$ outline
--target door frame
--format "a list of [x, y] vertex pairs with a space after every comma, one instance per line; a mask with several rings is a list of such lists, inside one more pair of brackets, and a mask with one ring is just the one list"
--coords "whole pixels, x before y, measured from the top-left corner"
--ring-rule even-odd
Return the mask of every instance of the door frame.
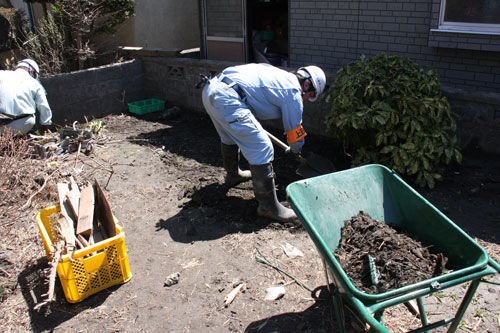
[[222, 46], [226, 44], [229, 48], [231, 43], [240, 44], [243, 46], [243, 57], [240, 61], [247, 63], [249, 59], [249, 52], [247, 30], [247, 12], [246, 8], [247, 4], [247, 0], [241, 0], [241, 11], [242, 33], [243, 37], [232, 37], [210, 36], [208, 34], [207, 6], [207, 0], [200, 0], [200, 8], [202, 43], [202, 54], [201, 54], [204, 59], [208, 59], [209, 53], [209, 44], [218, 44]]

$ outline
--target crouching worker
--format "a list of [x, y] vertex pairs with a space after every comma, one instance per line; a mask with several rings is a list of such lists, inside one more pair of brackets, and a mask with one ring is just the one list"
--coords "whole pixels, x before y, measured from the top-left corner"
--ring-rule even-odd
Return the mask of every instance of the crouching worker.
[[[227, 174], [225, 180], [227, 185], [232, 186], [251, 178], [255, 197], [258, 202], [258, 215], [284, 222], [296, 220], [296, 216], [292, 209], [286, 208], [278, 201], [275, 190], [274, 173], [272, 163], [274, 156], [274, 149], [271, 141], [258, 120], [280, 119], [287, 134], [287, 141], [293, 154], [300, 154], [306, 134], [302, 126], [303, 102], [308, 101], [314, 102], [325, 88], [326, 82], [325, 74], [319, 67], [313, 66], [302, 67], [291, 73], [267, 64], [247, 64], [227, 68], [215, 77], [207, 81], [203, 89], [202, 96], [203, 103], [221, 139], [221, 148], [224, 168]], [[250, 171], [240, 171], [238, 162], [240, 149], [250, 165]]]
[[13, 129], [20, 134], [26, 134], [33, 128], [36, 123], [36, 111], [40, 111], [39, 120], [42, 131], [45, 132], [51, 123], [52, 113], [47, 100], [45, 90], [38, 80], [39, 71], [39, 67], [36, 62], [30, 59], [26, 59], [19, 62], [14, 71], [0, 71], [0, 134], [7, 128]]

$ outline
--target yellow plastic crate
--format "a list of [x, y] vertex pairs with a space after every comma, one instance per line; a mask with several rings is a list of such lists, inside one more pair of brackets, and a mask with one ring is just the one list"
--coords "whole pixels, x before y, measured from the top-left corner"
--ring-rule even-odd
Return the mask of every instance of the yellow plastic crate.
[[[115, 217], [115, 222], [117, 231], [117, 235], [104, 240], [86, 248], [78, 250], [73, 253], [71, 262], [68, 254], [63, 255], [57, 268], [57, 272], [63, 288], [65, 296], [68, 302], [72, 303], [76, 303], [98, 292], [115, 285], [127, 282], [131, 279], [132, 275], [129, 265], [127, 253], [125, 245], [123, 229], [118, 224]], [[59, 216], [60, 208], [58, 205], [44, 209], [37, 213], [36, 220], [41, 234], [47, 257], [51, 259], [51, 254], [54, 250], [54, 242], [56, 235], [56, 221], [54, 217]]]

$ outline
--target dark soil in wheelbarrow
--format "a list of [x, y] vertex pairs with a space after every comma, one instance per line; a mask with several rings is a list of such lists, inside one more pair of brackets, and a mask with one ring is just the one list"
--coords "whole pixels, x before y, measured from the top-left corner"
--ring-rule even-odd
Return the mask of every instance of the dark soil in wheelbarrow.
[[378, 294], [422, 281], [439, 275], [443, 272], [447, 259], [441, 254], [430, 253], [429, 248], [405, 233], [394, 225], [373, 219], [369, 214], [360, 211], [359, 214], [346, 221], [342, 229], [342, 238], [334, 254], [344, 270], [356, 288], [367, 293]]
[[[251, 180], [229, 189], [225, 187], [218, 134], [206, 115], [183, 110], [176, 117], [163, 111], [137, 117], [129, 113], [102, 117], [105, 127], [96, 139], [93, 152], [89, 155], [72, 153], [59, 160], [42, 162], [35, 176], [42, 172], [40, 186], [28, 189], [24, 197], [28, 198], [38, 190], [46, 175], [52, 175], [53, 169], [43, 170], [43, 165], [57, 165], [65, 181], [72, 175], [80, 185], [96, 178], [102, 186], [112, 210], [123, 229], [132, 277], [130, 281], [95, 294], [79, 303], [71, 304], [66, 301], [59, 280], [56, 285], [56, 301], [38, 311], [33, 308], [48, 290], [41, 272], [47, 265], [39, 231], [33, 220], [34, 212], [57, 203], [53, 196], [35, 195], [31, 211], [20, 211], [12, 207], [3, 207], [0, 223], [9, 227], [0, 229], [0, 249], [13, 264], [9, 266], [0, 260], [0, 285], [4, 286], [0, 307], [0, 331], [72, 332], [336, 332], [338, 327], [332, 314], [332, 298], [327, 289], [322, 258], [302, 225], [282, 224], [257, 216]], [[466, 152], [463, 165], [451, 170], [433, 190], [416, 189], [480, 243], [490, 254], [499, 261], [500, 159], [482, 154], [472, 155]], [[498, 315], [500, 311], [500, 287], [481, 284], [477, 295], [468, 310], [462, 327], [481, 332], [499, 332]], [[430, 318], [438, 320], [455, 313], [465, 288], [460, 287], [425, 297], [424, 302]], [[298, 166], [294, 158], [276, 147], [274, 164], [278, 198], [286, 205], [285, 187], [300, 178], [295, 172]], [[348, 166], [331, 140], [309, 134], [304, 148], [332, 160], [339, 170]], [[417, 320], [403, 307], [385, 312], [385, 324], [394, 332], [415, 328]], [[274, 300], [266, 300], [268, 288], [283, 287], [286, 294]], [[258, 255], [288, 274], [256, 261]], [[47, 176], [46, 189], [55, 189], [54, 179]], [[178, 276], [176, 284], [164, 284], [171, 275]], [[266, 127], [276, 136], [283, 138], [281, 131]], [[227, 297], [237, 289], [234, 299], [227, 305]], [[491, 279], [500, 282], [500, 278], [496, 276]]]

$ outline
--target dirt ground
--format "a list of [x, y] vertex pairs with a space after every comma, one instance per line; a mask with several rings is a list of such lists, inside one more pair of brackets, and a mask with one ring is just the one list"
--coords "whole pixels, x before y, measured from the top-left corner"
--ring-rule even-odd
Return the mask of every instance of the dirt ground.
[[[15, 270], [0, 273], [14, 281], [10, 286], [12, 291], [0, 304], [0, 327], [1, 331], [128, 332], [319, 332], [337, 331], [330, 296], [327, 289], [322, 261], [306, 231], [299, 225], [283, 225], [257, 216], [251, 180], [228, 190], [222, 185], [224, 176], [217, 133], [206, 116], [183, 110], [179, 116], [160, 112], [138, 117], [130, 114], [109, 116], [102, 119], [105, 126], [90, 155], [70, 156], [71, 165], [67, 173], [75, 176], [79, 182], [95, 177], [103, 187], [114, 214], [123, 228], [130, 266], [133, 276], [129, 282], [105, 290], [75, 304], [66, 303], [60, 283], [56, 281], [56, 302], [37, 311], [33, 308], [47, 290], [40, 272], [48, 265], [33, 215], [36, 211], [58, 202], [38, 201], [30, 215], [24, 214], [7, 235], [2, 236], [0, 249], [18, 260], [19, 273]], [[413, 187], [484, 247], [492, 258], [500, 262], [500, 157], [484, 155], [472, 148], [464, 152], [463, 164], [450, 169], [434, 190]], [[462, 332], [498, 332], [500, 328], [500, 285], [481, 283], [460, 327]], [[466, 289], [464, 285], [426, 296], [424, 300], [430, 321], [436, 321], [454, 314]], [[277, 148], [274, 165], [277, 175], [278, 197], [285, 202], [285, 186], [300, 178], [295, 172], [298, 163]], [[393, 332], [400, 332], [418, 327], [418, 320], [402, 305], [385, 312], [385, 324]], [[341, 169], [347, 167], [346, 162], [330, 140], [310, 136], [305, 148], [329, 158]], [[285, 294], [277, 300], [265, 300], [267, 287], [285, 287]], [[225, 298], [237, 287], [241, 289], [232, 302], [225, 306]], [[166, 278], [178, 272], [178, 284], [165, 285]], [[263, 258], [283, 272], [257, 261], [256, 256]], [[360, 329], [348, 313], [349, 326], [354, 330]], [[500, 274], [487, 279], [500, 284]], [[14, 228], [23, 231], [24, 237], [14, 232]], [[33, 241], [27, 247], [26, 240]]]

